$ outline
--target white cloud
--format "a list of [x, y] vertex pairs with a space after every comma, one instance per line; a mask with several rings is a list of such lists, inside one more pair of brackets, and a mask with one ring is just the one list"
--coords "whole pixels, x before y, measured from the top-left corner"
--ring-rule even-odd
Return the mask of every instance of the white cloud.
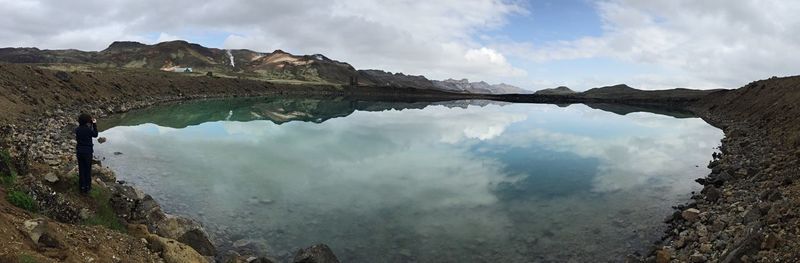
[[596, 37], [585, 37], [570, 41], [560, 41], [538, 46], [522, 43], [501, 45], [503, 50], [539, 62], [592, 58], [610, 58], [634, 64], [662, 67], [662, 72], [635, 77], [633, 81], [650, 88], [675, 87], [716, 88], [736, 88], [754, 80], [772, 76], [798, 74], [794, 70], [800, 66], [800, 54], [794, 51], [800, 48], [800, 16], [795, 15], [800, 11], [800, 3], [779, 0], [695, 1], [684, 0], [655, 1], [607, 0], [596, 3], [597, 9], [603, 21], [603, 35]]
[[247, 48], [262, 51], [280, 49], [299, 54], [323, 53], [332, 58], [348, 62], [359, 68], [375, 68], [442, 79], [448, 77], [497, 80], [502, 77], [525, 75], [524, 71], [514, 67], [497, 51], [474, 42], [472, 37], [483, 31], [496, 28], [506, 23], [506, 16], [526, 11], [515, 3], [503, 0], [389, 1], [359, 0], [314, 1], [310, 0], [283, 0], [258, 2], [241, 0], [227, 1], [100, 1], [96, 0], [79, 2], [50, 0], [28, 1], [0, 0], [0, 46], [34, 46], [46, 48], [71, 48], [99, 50], [116, 40], [133, 40], [145, 42], [172, 40], [185, 36], [202, 35], [210, 32], [227, 34], [223, 48]]
[[184, 39], [178, 36], [174, 35], [172, 35], [167, 33], [161, 32], [158, 37], [156, 41], [157, 42], [163, 42], [168, 41], [179, 40]]

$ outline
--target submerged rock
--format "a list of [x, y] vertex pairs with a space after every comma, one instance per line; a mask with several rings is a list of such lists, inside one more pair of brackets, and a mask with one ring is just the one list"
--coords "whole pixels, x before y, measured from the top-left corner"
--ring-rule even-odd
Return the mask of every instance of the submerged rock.
[[331, 249], [327, 245], [323, 244], [319, 244], [303, 249], [298, 250], [294, 258], [293, 263], [338, 263], [340, 262]]

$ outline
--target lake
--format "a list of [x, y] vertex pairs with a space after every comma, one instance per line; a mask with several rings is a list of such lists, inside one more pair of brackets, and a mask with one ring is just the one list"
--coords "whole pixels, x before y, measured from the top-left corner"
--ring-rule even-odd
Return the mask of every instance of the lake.
[[692, 181], [709, 173], [706, 165], [723, 135], [721, 131], [696, 118], [681, 114], [670, 116], [636, 111], [623, 115], [612, 112], [626, 112], [627, 107], [608, 105], [566, 105], [514, 104], [484, 101], [464, 101], [425, 103], [373, 102], [331, 98], [253, 98], [200, 101], [160, 106], [113, 116], [103, 123], [107, 143], [96, 145], [96, 154], [117, 172], [118, 178], [152, 195], [168, 213], [185, 215], [202, 222], [223, 253], [229, 249], [267, 254], [282, 260], [290, 258], [297, 249], [319, 243], [328, 244], [343, 262], [555, 262], [618, 261], [630, 252], [643, 252], [662, 235], [664, 219], [673, 212], [671, 206], [684, 202], [701, 186]]

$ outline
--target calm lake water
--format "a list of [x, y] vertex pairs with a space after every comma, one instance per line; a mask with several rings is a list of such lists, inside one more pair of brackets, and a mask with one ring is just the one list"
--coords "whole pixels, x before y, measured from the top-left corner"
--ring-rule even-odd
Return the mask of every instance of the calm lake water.
[[[557, 262], [618, 261], [630, 252], [644, 250], [661, 236], [663, 219], [672, 213], [671, 206], [688, 200], [691, 192], [701, 189], [693, 180], [709, 173], [705, 166], [723, 134], [698, 118], [681, 118], [640, 112], [621, 115], [580, 104], [566, 106], [477, 102], [407, 103], [365, 102], [331, 99], [258, 98], [204, 101], [156, 107], [115, 116], [104, 123], [107, 129], [101, 133], [109, 142], [95, 146], [98, 154], [118, 173], [118, 177], [154, 196], [169, 213], [186, 215], [202, 222], [223, 251], [232, 248], [266, 253], [285, 261], [299, 248], [318, 243], [328, 244], [343, 262]], [[625, 108], [609, 107], [620, 113]]]

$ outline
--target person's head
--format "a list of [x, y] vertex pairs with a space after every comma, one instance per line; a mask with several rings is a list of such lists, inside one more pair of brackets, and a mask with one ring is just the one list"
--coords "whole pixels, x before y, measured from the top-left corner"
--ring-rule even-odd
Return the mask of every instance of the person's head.
[[78, 120], [79, 125], [83, 126], [88, 124], [92, 122], [92, 119], [91, 115], [84, 113], [83, 113], [79, 115]]

